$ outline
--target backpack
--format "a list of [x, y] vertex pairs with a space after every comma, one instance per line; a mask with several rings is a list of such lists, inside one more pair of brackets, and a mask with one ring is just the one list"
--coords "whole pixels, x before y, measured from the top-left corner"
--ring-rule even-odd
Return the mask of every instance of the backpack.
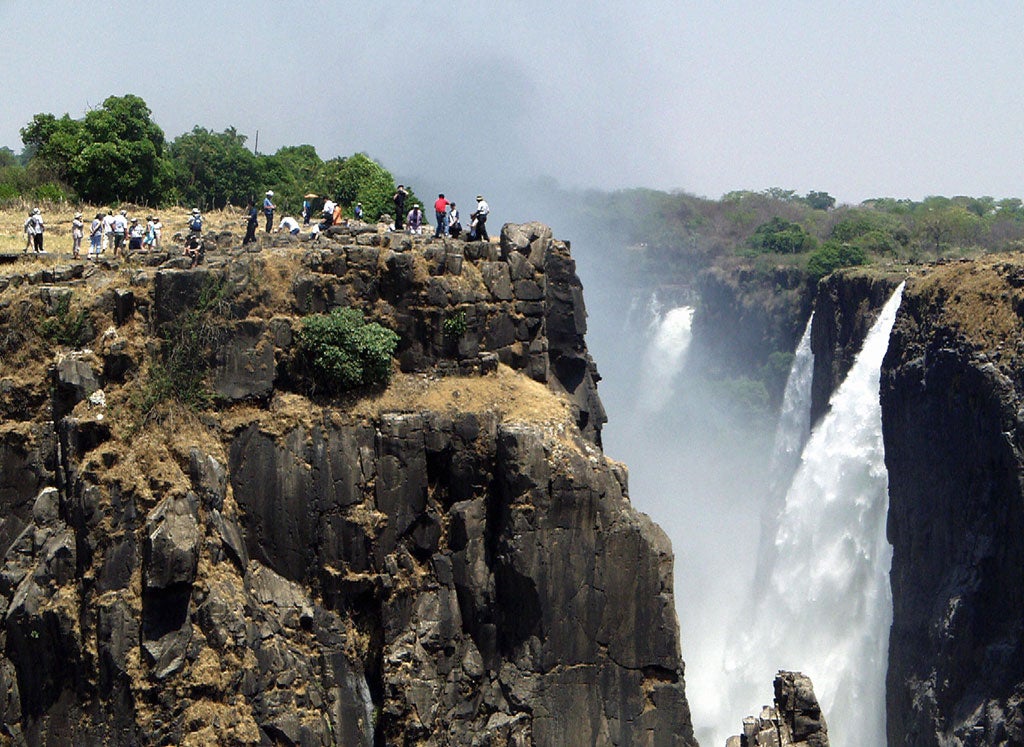
[[202, 217], [196, 214], [191, 220], [190, 225], [190, 229], [194, 231], [202, 231]]

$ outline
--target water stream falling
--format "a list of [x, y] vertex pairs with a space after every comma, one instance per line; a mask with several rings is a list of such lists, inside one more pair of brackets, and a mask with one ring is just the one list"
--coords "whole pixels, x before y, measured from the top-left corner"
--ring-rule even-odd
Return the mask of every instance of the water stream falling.
[[[891, 600], [888, 579], [892, 551], [885, 538], [888, 478], [884, 464], [879, 397], [880, 368], [902, 294], [902, 285], [887, 303], [869, 333], [847, 377], [830, 399], [830, 409], [810, 435], [780, 513], [774, 540], [774, 563], [754, 596], [759, 600], [743, 626], [748, 632], [734, 640], [726, 655], [731, 704], [739, 702], [754, 688], [764, 696], [744, 706], [747, 713], [770, 699], [770, 685], [776, 669], [798, 669], [811, 677], [828, 722], [833, 747], [885, 744], [885, 680], [888, 632], [891, 622]], [[734, 734], [743, 713], [731, 715]]]
[[672, 399], [673, 391], [673, 382], [681, 370], [692, 336], [693, 307], [683, 306], [671, 309], [663, 314], [656, 307], [652, 309], [649, 329], [650, 341], [645, 350], [640, 380], [637, 405], [645, 412], [656, 412]]

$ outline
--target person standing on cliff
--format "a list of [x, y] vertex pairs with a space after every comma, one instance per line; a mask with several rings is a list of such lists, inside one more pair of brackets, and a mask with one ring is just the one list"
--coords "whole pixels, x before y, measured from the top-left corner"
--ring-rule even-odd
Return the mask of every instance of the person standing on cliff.
[[84, 236], [84, 227], [83, 214], [77, 211], [74, 216], [72, 224], [73, 252], [73, 258], [79, 259], [82, 240]]
[[405, 207], [406, 199], [408, 194], [404, 186], [400, 184], [393, 196], [393, 200], [395, 208], [395, 230], [399, 231], [403, 229], [405, 216]]
[[435, 217], [436, 221], [434, 238], [439, 238], [447, 234], [448, 224], [448, 219], [447, 210], [449, 203], [445, 197], [444, 193], [440, 193], [435, 203]]
[[258, 211], [255, 202], [254, 196], [248, 201], [247, 208], [247, 212], [246, 233], [243, 239], [243, 246], [255, 242], [255, 233], [258, 226]]
[[472, 216], [474, 220], [470, 240], [490, 241], [486, 229], [486, 221], [489, 214], [489, 206], [482, 195], [476, 195], [477, 202], [477, 206]]
[[273, 223], [274, 211], [276, 207], [272, 201], [274, 194], [272, 190], [268, 190], [265, 194], [265, 198], [263, 204], [263, 210], [266, 220], [266, 233], [270, 233], [273, 227]]
[[449, 218], [449, 234], [454, 238], [459, 238], [462, 230], [459, 213], [455, 202], [450, 202], [449, 205], [450, 209]]
[[29, 246], [33, 247], [36, 253], [43, 253], [43, 232], [44, 228], [40, 208], [34, 208], [30, 213], [24, 225], [27, 240], [25, 252], [27, 253]]
[[104, 216], [102, 212], [98, 212], [92, 221], [90, 227], [90, 248], [86, 258], [95, 260], [101, 252], [101, 247], [103, 235], [103, 220]]

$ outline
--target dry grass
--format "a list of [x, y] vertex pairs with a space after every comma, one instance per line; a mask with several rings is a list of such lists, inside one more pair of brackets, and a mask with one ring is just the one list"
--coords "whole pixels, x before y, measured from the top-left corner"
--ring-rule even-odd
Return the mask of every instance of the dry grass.
[[934, 311], [937, 323], [947, 325], [959, 331], [972, 345], [981, 350], [1000, 350], [1011, 353], [1024, 343], [1022, 332], [1024, 328], [1024, 258], [1015, 254], [987, 256], [972, 262], [957, 262], [934, 267], [913, 280], [912, 291], [925, 298]]
[[[50, 266], [71, 257], [72, 249], [71, 229], [74, 212], [82, 212], [87, 230], [92, 218], [107, 207], [86, 205], [46, 206], [42, 204], [41, 208], [45, 226], [44, 247], [48, 256], [37, 259], [33, 257], [28, 258], [29, 265], [37, 269], [44, 266]], [[0, 207], [0, 254], [22, 252], [25, 248], [24, 224], [28, 211], [20, 207]], [[165, 243], [176, 231], [186, 231], [191, 208], [176, 207], [156, 209], [140, 206], [125, 205], [129, 217], [139, 217], [141, 221], [151, 214], [158, 215], [163, 222]], [[245, 217], [241, 209], [236, 208], [229, 210], [220, 210], [204, 213], [206, 231], [232, 230], [236, 232], [244, 231]], [[83, 253], [88, 244], [88, 234], [83, 240]]]

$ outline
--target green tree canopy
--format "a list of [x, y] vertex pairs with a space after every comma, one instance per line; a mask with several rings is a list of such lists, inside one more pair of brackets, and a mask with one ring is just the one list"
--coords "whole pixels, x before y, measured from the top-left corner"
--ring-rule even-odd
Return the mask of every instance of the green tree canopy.
[[150, 109], [139, 96], [130, 95], [108, 97], [99, 108], [89, 111], [82, 120], [73, 120], [66, 114], [59, 120], [51, 114], [37, 114], [21, 132], [24, 145], [34, 153], [34, 159], [45, 176], [67, 184], [81, 197], [95, 203], [128, 200], [136, 202], [153, 202], [159, 199], [158, 176], [161, 172], [164, 143], [164, 132], [152, 121]]
[[258, 158], [245, 147], [246, 137], [230, 127], [220, 134], [195, 125], [192, 131], [176, 138], [168, 148], [170, 196], [173, 200], [204, 208], [222, 208], [229, 202], [236, 205], [245, 204], [248, 199], [262, 193], [262, 181]]
[[[383, 213], [393, 213], [394, 207], [392, 200], [396, 187], [394, 178], [384, 167], [364, 153], [357, 153], [349, 157], [332, 159], [325, 164], [324, 173], [324, 183], [325, 193], [331, 196], [344, 206], [349, 207], [358, 202], [362, 202], [366, 220], [374, 221]], [[412, 205], [416, 198], [411, 193], [407, 205]]]
[[752, 247], [761, 252], [787, 254], [795, 254], [814, 249], [816, 245], [814, 238], [799, 224], [778, 217], [774, 217], [768, 221], [760, 225], [755, 231], [751, 241]]

